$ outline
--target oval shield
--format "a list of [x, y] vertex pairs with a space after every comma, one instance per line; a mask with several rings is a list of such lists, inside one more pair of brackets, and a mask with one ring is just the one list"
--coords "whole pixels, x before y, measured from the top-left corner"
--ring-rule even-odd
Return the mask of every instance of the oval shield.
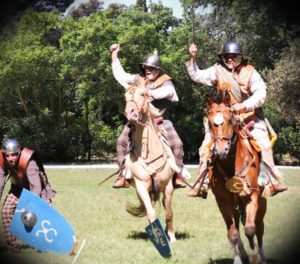
[[[74, 250], [77, 244], [75, 234], [72, 228], [65, 218], [61, 214], [35, 194], [25, 189], [23, 189], [11, 223], [9, 231], [20, 240], [37, 249], [43, 252], [51, 251], [60, 254], [71, 254]], [[29, 212], [36, 216], [36, 223], [28, 225], [24, 219], [24, 212]]]

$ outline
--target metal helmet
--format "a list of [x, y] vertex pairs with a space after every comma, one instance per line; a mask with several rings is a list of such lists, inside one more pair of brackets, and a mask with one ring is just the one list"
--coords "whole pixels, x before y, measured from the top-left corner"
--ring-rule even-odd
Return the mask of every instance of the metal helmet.
[[3, 153], [15, 153], [20, 152], [20, 146], [18, 142], [15, 140], [12, 139], [8, 140], [3, 143], [2, 150]]
[[158, 55], [156, 54], [152, 54], [147, 57], [143, 63], [141, 63], [142, 66], [146, 66], [153, 67], [153, 68], [161, 70], [162, 69], [161, 66], [161, 61]]
[[231, 42], [227, 42], [223, 47], [222, 54], [226, 54], [230, 53], [235, 54], [243, 55], [243, 54], [240, 44], [236, 42], [232, 41]]

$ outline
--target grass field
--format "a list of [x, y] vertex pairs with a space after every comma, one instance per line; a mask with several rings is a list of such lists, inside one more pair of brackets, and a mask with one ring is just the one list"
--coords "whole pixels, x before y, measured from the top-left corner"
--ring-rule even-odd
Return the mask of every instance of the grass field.
[[[113, 173], [115, 169], [48, 169], [47, 171], [50, 182], [54, 186], [58, 193], [53, 202], [54, 207], [67, 219], [74, 229], [78, 242], [74, 255], [67, 256], [50, 253], [42, 253], [23, 244], [21, 253], [13, 254], [8, 253], [4, 239], [2, 223], [0, 229], [0, 256], [6, 259], [6, 263], [18, 263], [23, 264], [48, 263], [71, 264], [82, 242], [86, 239], [86, 243], [76, 262], [86, 264], [131, 263], [159, 264], [168, 263], [197, 264], [208, 263], [224, 264], [232, 263], [232, 251], [228, 241], [225, 225], [217, 207], [213, 195], [210, 190], [207, 200], [186, 197], [187, 188], [175, 191], [173, 200], [174, 224], [178, 241], [171, 245], [172, 256], [169, 260], [161, 257], [147, 237], [145, 228], [148, 224], [147, 217], [136, 218], [128, 214], [125, 210], [126, 201], [137, 204], [136, 194], [133, 188], [116, 190], [111, 187], [113, 179], [100, 186], [96, 185], [104, 178]], [[265, 225], [264, 248], [268, 263], [293, 263], [285, 260], [285, 257], [295, 253], [294, 249], [300, 244], [300, 170], [281, 170], [284, 174], [284, 183], [289, 186], [289, 190], [274, 197], [268, 199], [268, 209], [265, 219]], [[158, 216], [164, 224], [164, 208], [157, 202], [156, 210]], [[189, 169], [192, 174], [191, 183], [196, 179], [197, 169]], [[247, 249], [248, 245], [242, 229], [242, 237]], [[8, 190], [7, 185], [3, 196], [4, 198]]]

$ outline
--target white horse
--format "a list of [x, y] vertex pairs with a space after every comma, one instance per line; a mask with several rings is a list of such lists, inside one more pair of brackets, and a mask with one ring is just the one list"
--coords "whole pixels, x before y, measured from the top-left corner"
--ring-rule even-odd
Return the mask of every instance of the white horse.
[[181, 171], [176, 165], [173, 153], [162, 133], [162, 128], [155, 124], [155, 118], [159, 117], [158, 109], [148, 102], [148, 96], [146, 87], [148, 82], [141, 77], [138, 85], [131, 86], [127, 91], [125, 95], [126, 102], [125, 115], [130, 123], [133, 125], [132, 130], [132, 148], [125, 160], [126, 179], [131, 179], [131, 185], [135, 187], [140, 203], [137, 207], [127, 205], [127, 211], [134, 216], [147, 216], [151, 224], [156, 218], [156, 214], [153, 205], [159, 198], [159, 193], [163, 192], [163, 198], [162, 202], [165, 209], [166, 229], [171, 243], [176, 241], [175, 234], [173, 228], [173, 214], [171, 206], [171, 202], [174, 189], [173, 187], [172, 178], [175, 172]]

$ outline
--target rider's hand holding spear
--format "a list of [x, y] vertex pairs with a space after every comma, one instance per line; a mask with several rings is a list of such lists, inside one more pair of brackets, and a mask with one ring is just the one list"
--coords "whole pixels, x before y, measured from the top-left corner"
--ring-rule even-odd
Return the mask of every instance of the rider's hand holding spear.
[[197, 45], [195, 44], [194, 27], [194, 4], [192, 0], [192, 43], [189, 48], [189, 52], [191, 56], [191, 60], [190, 61], [193, 65], [196, 61], [196, 57], [198, 49], [197, 50]]

